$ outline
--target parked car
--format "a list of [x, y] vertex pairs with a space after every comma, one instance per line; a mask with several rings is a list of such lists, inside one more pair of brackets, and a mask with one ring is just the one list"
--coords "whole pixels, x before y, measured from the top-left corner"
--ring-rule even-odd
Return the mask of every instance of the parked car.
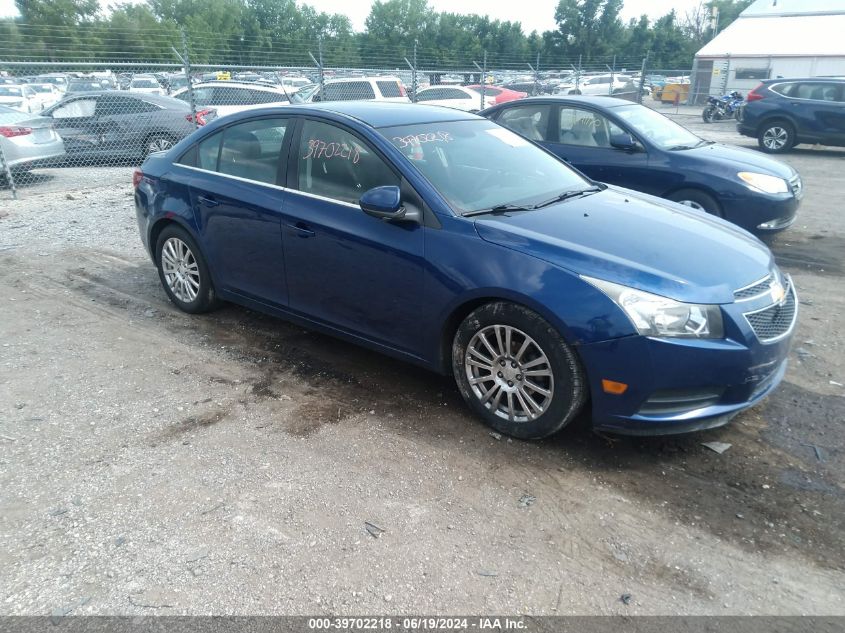
[[633, 85], [631, 78], [623, 75], [615, 74], [601, 74], [603, 75], [584, 76], [579, 82], [577, 86], [574, 84], [561, 84], [557, 89], [555, 94], [594, 95], [609, 96], [619, 92], [628, 92], [637, 90]]
[[432, 86], [416, 91], [416, 102], [426, 104], [452, 108], [470, 112], [477, 112], [485, 107], [491, 107], [495, 101], [495, 96], [484, 96], [484, 107], [482, 107], [480, 92], [461, 86]]
[[[485, 96], [492, 97], [494, 101], [493, 105], [495, 105], [528, 97], [527, 93], [508, 89], [500, 86], [486, 85], [484, 89]], [[466, 88], [481, 94], [481, 85], [467, 85]]]
[[355, 77], [328, 79], [324, 81], [324, 88], [321, 93], [318, 85], [310, 92], [301, 95], [305, 102], [361, 100], [380, 101], [387, 101], [407, 103], [410, 101], [401, 80], [396, 77], [381, 76], [363, 77]]
[[52, 105], [60, 100], [65, 94], [52, 83], [29, 83], [25, 85], [34, 92], [34, 98], [38, 106], [37, 112]]
[[292, 76], [284, 76], [279, 78], [279, 83], [284, 86], [291, 92], [294, 92], [313, 83], [306, 77]]
[[40, 102], [34, 90], [26, 85], [4, 84], [0, 86], [0, 104], [12, 108], [28, 113], [39, 112], [42, 108]]
[[540, 438], [560, 430], [586, 405], [596, 428], [625, 433], [675, 433], [719, 426], [772, 391], [783, 377], [797, 314], [797, 302], [791, 279], [779, 270], [765, 244], [727, 222], [651, 196], [595, 183], [550, 153], [495, 123], [468, 113], [426, 106], [350, 102], [262, 109], [221, 118], [165, 153], [150, 156], [134, 175], [136, 213], [142, 240], [158, 269], [164, 292], [177, 307], [192, 314], [206, 311], [224, 299], [371, 347], [453, 377], [470, 408], [496, 430], [523, 438]]
[[61, 137], [53, 130], [53, 121], [47, 117], [35, 116], [4, 106], [0, 106], [0, 142], [6, 162], [10, 169], [14, 171], [24, 170], [43, 161], [60, 157], [66, 153]]
[[66, 91], [66, 94], [97, 92], [111, 89], [107, 86], [109, 85], [104, 86], [102, 81], [95, 79], [72, 79], [68, 84]]
[[165, 95], [165, 90], [164, 89], [157, 79], [157, 78], [151, 75], [135, 75], [131, 80], [128, 87], [129, 92], [142, 93], [158, 95]]
[[532, 81], [512, 81], [502, 84], [500, 87], [511, 91], [524, 93], [529, 96], [533, 96], [540, 95], [544, 93], [542, 85], [538, 82]]
[[800, 143], [815, 143], [834, 146], [845, 146], [845, 78], [815, 77], [817, 78], [779, 79], [765, 80], [747, 95], [745, 105], [741, 107], [737, 127], [740, 134], [756, 138], [761, 149], [770, 153], [780, 153], [787, 152]]
[[[272, 85], [247, 82], [241, 83], [233, 81], [216, 81], [201, 83], [193, 86], [194, 103], [199, 107], [214, 108], [219, 116], [224, 116], [246, 110], [264, 107], [271, 105], [283, 105], [289, 102], [289, 93], [281, 87]], [[173, 97], [187, 103], [191, 102], [187, 87], [173, 93]]]
[[763, 232], [786, 228], [794, 221], [803, 193], [802, 179], [792, 167], [750, 150], [705, 141], [677, 123], [650, 108], [609, 97], [572, 96], [529, 99], [494, 107], [481, 113], [546, 148], [594, 179], [661, 197], [726, 219], [750, 231]]
[[119, 91], [102, 91], [70, 96], [43, 112], [43, 116], [51, 118], [57, 130], [64, 140], [68, 156], [76, 158], [126, 158], [134, 161], [151, 153], [167, 149], [195, 130], [194, 118], [200, 126], [216, 117], [215, 110], [205, 108], [197, 112], [196, 117], [192, 114], [189, 106], [182, 101], [165, 96]]

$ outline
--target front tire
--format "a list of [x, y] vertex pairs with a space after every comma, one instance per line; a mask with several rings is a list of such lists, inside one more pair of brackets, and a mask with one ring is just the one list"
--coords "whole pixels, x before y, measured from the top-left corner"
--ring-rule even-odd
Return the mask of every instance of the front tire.
[[682, 189], [670, 194], [667, 199], [676, 202], [685, 206], [717, 216], [722, 217], [721, 207], [718, 202], [711, 196], [705, 192], [695, 189]]
[[216, 307], [219, 303], [215, 293], [207, 265], [201, 252], [193, 238], [183, 228], [171, 224], [162, 231], [156, 242], [155, 259], [161, 283], [170, 300], [182, 311], [193, 314], [206, 312]]
[[716, 110], [713, 106], [708, 106], [703, 110], [702, 114], [702, 118], [705, 123], [712, 123], [717, 115]]
[[796, 143], [795, 132], [794, 127], [786, 121], [776, 120], [765, 124], [761, 127], [758, 133], [758, 144], [761, 150], [767, 153], [785, 153], [792, 149]]
[[584, 372], [576, 355], [556, 330], [540, 316], [525, 307], [505, 302], [497, 302], [482, 306], [474, 311], [462, 322], [453, 340], [452, 353], [453, 372], [460, 392], [470, 408], [495, 430], [522, 439], [538, 439], [554, 434], [568, 424], [577, 414], [587, 399], [588, 388]]

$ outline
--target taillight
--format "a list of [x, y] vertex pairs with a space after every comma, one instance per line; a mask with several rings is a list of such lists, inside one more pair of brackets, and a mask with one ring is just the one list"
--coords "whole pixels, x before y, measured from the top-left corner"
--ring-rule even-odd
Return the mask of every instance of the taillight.
[[0, 126], [0, 135], [6, 138], [10, 138], [28, 135], [32, 133], [32, 128], [27, 127], [15, 126]]
[[133, 173], [132, 184], [133, 182], [133, 188], [137, 188], [143, 179], [144, 175], [140, 169], [136, 169]]
[[405, 97], [407, 94], [405, 89], [401, 82], [397, 82], [399, 87], [400, 96]]
[[187, 121], [193, 123], [195, 119], [198, 126], [203, 126], [207, 124], [206, 115], [211, 113], [211, 109], [204, 109], [196, 112], [196, 114], [189, 114], [185, 117]]
[[758, 91], [764, 88], [764, 84], [760, 84], [751, 91], [750, 91], [746, 97], [746, 102], [751, 102], [763, 99], [765, 95], [758, 92]]

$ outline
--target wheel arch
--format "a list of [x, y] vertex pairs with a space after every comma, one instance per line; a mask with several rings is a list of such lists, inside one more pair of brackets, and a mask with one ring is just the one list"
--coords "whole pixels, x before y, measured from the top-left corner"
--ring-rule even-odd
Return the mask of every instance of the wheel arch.
[[200, 241], [190, 225], [186, 222], [180, 216], [172, 214], [168, 214], [157, 219], [150, 227], [148, 240], [150, 254], [155, 264], [158, 265], [158, 257], [156, 248], [159, 237], [164, 230], [169, 226], [174, 225], [186, 231], [197, 244], [200, 249], [202, 248]]
[[555, 328], [577, 356], [580, 356], [578, 352], [578, 346], [566, 324], [542, 306], [524, 296], [515, 296], [504, 293], [486, 292], [480, 295], [467, 298], [453, 307], [443, 322], [440, 332], [436, 362], [436, 370], [445, 375], [452, 375], [452, 344], [458, 329], [465, 318], [476, 309], [487, 304], [499, 302], [505, 302], [520, 306], [536, 313]]
[[755, 131], [755, 136], [759, 136], [765, 127], [776, 122], [785, 122], [791, 126], [794, 134], [797, 138], [797, 131], [798, 127], [795, 121], [788, 114], [781, 112], [771, 113], [760, 120], [756, 126]]

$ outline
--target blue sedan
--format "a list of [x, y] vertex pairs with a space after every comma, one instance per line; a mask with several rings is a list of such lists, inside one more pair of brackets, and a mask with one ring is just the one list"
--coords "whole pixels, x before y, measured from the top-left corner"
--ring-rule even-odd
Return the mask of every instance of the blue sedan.
[[611, 97], [587, 97], [576, 96], [529, 99], [494, 106], [479, 113], [542, 145], [593, 179], [662, 197], [722, 217], [752, 232], [761, 233], [782, 230], [794, 222], [803, 193], [801, 177], [790, 166], [754, 151], [705, 141], [680, 125], [650, 108]]
[[166, 152], [150, 156], [133, 176], [139, 230], [171, 302], [188, 313], [205, 312], [224, 299], [341, 337], [453, 377], [470, 408], [496, 430], [522, 438], [539, 438], [560, 430], [587, 406], [595, 427], [622, 433], [676, 433], [721, 425], [768, 394], [782, 378], [797, 312], [795, 290], [764, 244], [736, 226], [686, 207], [589, 180], [552, 154], [487, 119], [449, 109], [407, 104], [347, 102], [253, 110], [215, 120]]

